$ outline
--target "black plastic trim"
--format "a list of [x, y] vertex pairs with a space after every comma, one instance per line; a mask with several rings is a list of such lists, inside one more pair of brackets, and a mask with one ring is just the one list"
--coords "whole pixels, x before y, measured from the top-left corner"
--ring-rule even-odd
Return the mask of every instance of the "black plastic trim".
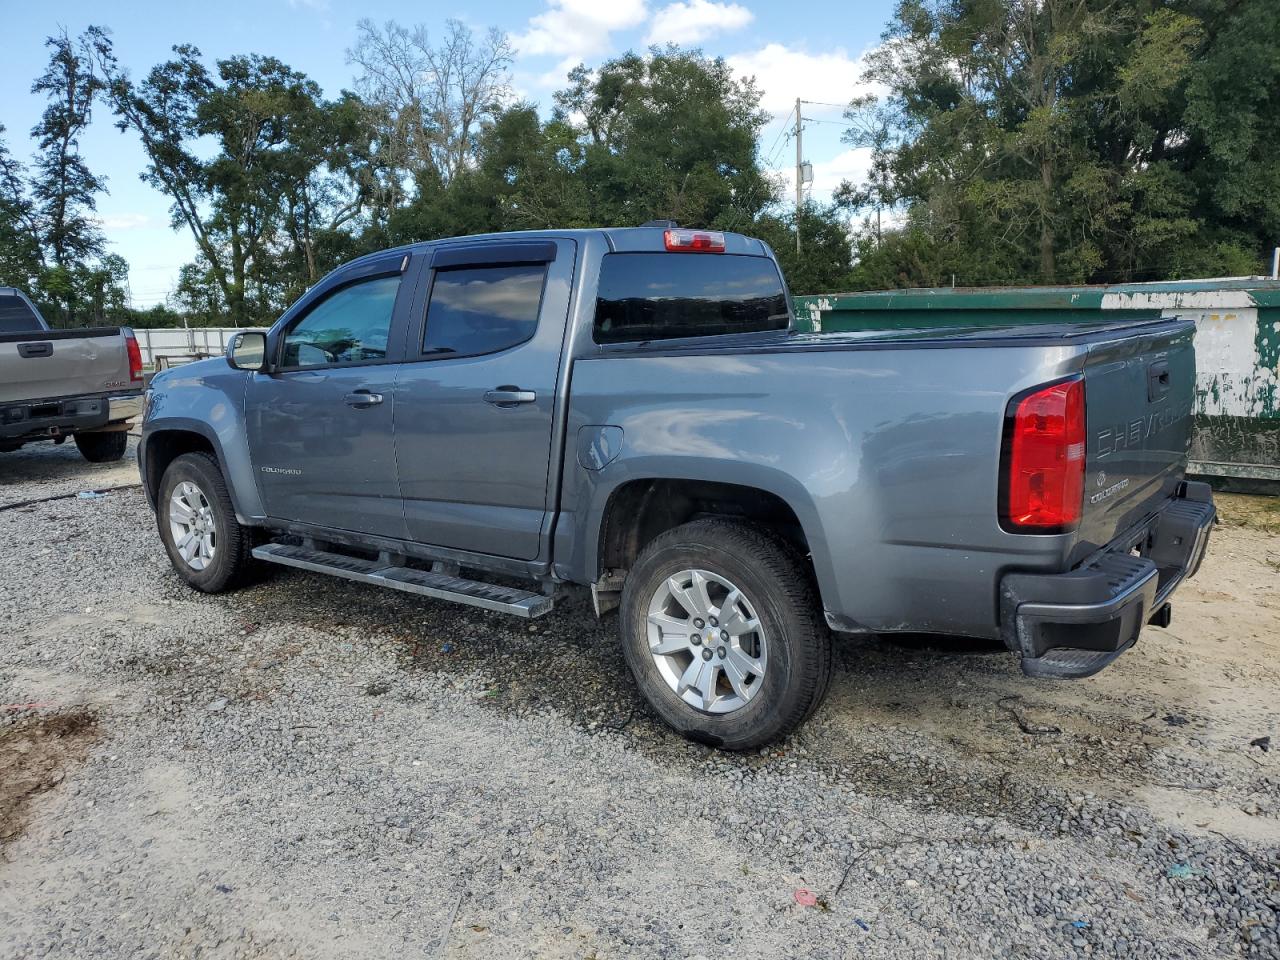
[[557, 254], [556, 242], [550, 240], [544, 241], [521, 240], [521, 241], [494, 242], [476, 241], [437, 247], [433, 250], [430, 265], [433, 270], [463, 267], [534, 264], [555, 262]]
[[100, 338], [116, 336], [121, 333], [122, 327], [99, 327], [89, 328], [38, 330], [0, 334], [0, 343], [53, 341], [86, 338]]
[[1168, 599], [1180, 582], [1195, 574], [1205, 553], [1216, 512], [1206, 485], [1180, 488], [1191, 496], [1172, 498], [1139, 529], [1127, 533], [1074, 570], [1059, 574], [1017, 573], [1005, 575], [1000, 584], [1001, 636], [1008, 648], [1022, 655], [1024, 673], [1036, 677], [1077, 678], [1094, 674], [1135, 643], [1143, 626], [1149, 622], [1168, 619]]

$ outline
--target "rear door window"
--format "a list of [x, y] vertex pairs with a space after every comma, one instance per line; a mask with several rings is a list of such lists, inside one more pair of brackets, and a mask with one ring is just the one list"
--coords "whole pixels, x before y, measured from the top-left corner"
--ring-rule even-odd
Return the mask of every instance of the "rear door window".
[[598, 289], [594, 333], [596, 343], [613, 343], [784, 330], [790, 325], [787, 299], [777, 267], [770, 258], [736, 255], [662, 253], [616, 253], [603, 256]]
[[15, 333], [41, 330], [42, 328], [33, 311], [21, 298], [10, 295], [0, 296], [0, 333]]
[[511, 348], [532, 338], [536, 330], [547, 265], [538, 263], [437, 269], [434, 276], [427, 315], [422, 353], [434, 357], [457, 357], [481, 355]]

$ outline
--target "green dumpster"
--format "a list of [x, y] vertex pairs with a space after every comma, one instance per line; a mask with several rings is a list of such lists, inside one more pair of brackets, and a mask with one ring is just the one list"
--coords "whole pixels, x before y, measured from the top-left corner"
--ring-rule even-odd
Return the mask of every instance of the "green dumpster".
[[1197, 321], [1197, 362], [1196, 421], [1191, 454], [1193, 473], [1215, 478], [1280, 482], [1280, 281], [1260, 278], [1234, 278], [1079, 287], [943, 288], [898, 290], [796, 297], [796, 311], [800, 328], [820, 332], [878, 329], [913, 329], [1037, 323], [1082, 322], [1114, 317], [1187, 316]]

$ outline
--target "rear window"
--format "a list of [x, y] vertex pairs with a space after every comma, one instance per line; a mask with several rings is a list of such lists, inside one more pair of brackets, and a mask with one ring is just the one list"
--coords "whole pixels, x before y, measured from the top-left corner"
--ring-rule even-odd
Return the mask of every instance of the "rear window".
[[24, 332], [43, 329], [31, 308], [19, 297], [9, 295], [0, 297], [0, 333], [11, 333]]
[[776, 264], [769, 258], [735, 255], [666, 253], [614, 253], [602, 258], [593, 337], [600, 344], [782, 330], [788, 328], [789, 318], [786, 296]]

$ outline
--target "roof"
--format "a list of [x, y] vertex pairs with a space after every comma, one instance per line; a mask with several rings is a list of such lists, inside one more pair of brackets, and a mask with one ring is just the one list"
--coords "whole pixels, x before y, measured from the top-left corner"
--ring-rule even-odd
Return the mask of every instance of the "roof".
[[[420, 241], [370, 253], [349, 263], [356, 263], [367, 258], [393, 253], [423, 251], [439, 245], [464, 242], [530, 239], [584, 239], [590, 237], [605, 237], [612, 250], [619, 252], [665, 252], [664, 234], [667, 227], [640, 227], [573, 228], [566, 229], [511, 231], [458, 236]], [[738, 233], [717, 230], [726, 237], [726, 254], [771, 255], [769, 247], [760, 240]]]

